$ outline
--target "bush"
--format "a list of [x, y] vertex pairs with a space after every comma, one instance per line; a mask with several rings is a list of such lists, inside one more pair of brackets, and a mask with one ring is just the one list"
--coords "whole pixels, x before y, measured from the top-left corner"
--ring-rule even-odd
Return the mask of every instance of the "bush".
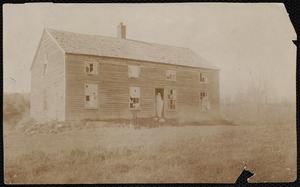
[[29, 115], [30, 103], [29, 99], [29, 95], [17, 93], [10, 94], [4, 93], [3, 100], [3, 123], [7, 125], [14, 128], [20, 120], [24, 117]]

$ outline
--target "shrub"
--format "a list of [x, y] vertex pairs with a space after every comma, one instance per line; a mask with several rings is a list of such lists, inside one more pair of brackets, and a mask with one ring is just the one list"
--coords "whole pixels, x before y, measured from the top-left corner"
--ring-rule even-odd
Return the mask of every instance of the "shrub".
[[9, 125], [9, 126], [14, 128], [18, 123], [24, 116], [29, 115], [30, 103], [28, 95], [17, 93], [10, 94], [4, 93], [3, 98], [3, 120], [4, 124]]

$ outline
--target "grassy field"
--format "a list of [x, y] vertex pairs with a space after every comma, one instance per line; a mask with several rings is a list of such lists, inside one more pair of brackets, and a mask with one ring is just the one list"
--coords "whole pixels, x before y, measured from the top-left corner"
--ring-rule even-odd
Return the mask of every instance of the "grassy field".
[[207, 124], [187, 124], [183, 126], [159, 126], [151, 128], [144, 127], [135, 128], [131, 125], [110, 125], [105, 122], [87, 122], [82, 125], [65, 125], [51, 130], [37, 131], [36, 127], [31, 127], [33, 134], [19, 130], [4, 130], [4, 167], [5, 183], [132, 183], [195, 183], [212, 182], [233, 183], [243, 170], [243, 161], [247, 162], [247, 168], [256, 174], [249, 182], [264, 181], [294, 181], [296, 177], [296, 135], [295, 124], [261, 125], [251, 125]]

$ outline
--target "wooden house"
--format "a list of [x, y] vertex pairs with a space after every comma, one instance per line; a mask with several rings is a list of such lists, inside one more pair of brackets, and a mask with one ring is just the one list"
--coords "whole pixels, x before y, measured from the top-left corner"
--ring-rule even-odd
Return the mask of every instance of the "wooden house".
[[31, 102], [30, 113], [32, 117], [39, 121], [45, 121], [56, 120], [60, 121], [71, 120], [83, 120], [87, 119], [94, 120], [118, 118], [130, 119], [134, 116], [140, 118], [151, 118], [156, 116], [156, 97], [160, 92], [163, 102], [162, 117], [166, 119], [173, 118], [196, 117], [214, 117], [219, 115], [219, 69], [214, 65], [191, 50], [186, 48], [150, 43], [126, 39], [126, 27], [121, 23], [118, 27], [118, 37], [112, 37], [81, 34], [50, 29], [44, 29], [31, 68]]

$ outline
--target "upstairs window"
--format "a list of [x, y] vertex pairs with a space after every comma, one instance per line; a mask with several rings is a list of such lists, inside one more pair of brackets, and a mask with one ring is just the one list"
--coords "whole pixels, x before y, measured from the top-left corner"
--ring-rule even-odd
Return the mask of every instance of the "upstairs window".
[[200, 109], [203, 111], [209, 111], [210, 109], [210, 100], [208, 94], [209, 93], [205, 91], [201, 91], [200, 94]]
[[48, 69], [48, 64], [44, 64], [43, 69], [44, 76], [45, 75], [47, 75]]
[[205, 73], [200, 73], [200, 82], [203, 83], [207, 83], [208, 79], [207, 74]]
[[97, 64], [99, 63], [95, 62], [85, 62], [85, 71], [86, 73], [91, 75], [96, 74], [97, 74]]
[[97, 108], [98, 92], [97, 84], [85, 84], [85, 107], [88, 108]]
[[129, 109], [139, 109], [140, 107], [140, 88], [138, 87], [130, 87], [129, 94], [130, 94], [129, 103]]
[[176, 71], [174, 70], [166, 70], [166, 79], [172, 81], [176, 81]]
[[168, 91], [168, 96], [167, 94], [168, 98], [168, 109], [173, 110], [177, 109], [176, 108], [176, 94], [177, 96], [176, 91], [177, 90], [171, 89], [169, 90]]
[[45, 54], [44, 59], [43, 70], [43, 74], [46, 75], [47, 75], [48, 71], [48, 54]]
[[128, 68], [128, 77], [134, 78], [138, 78], [139, 76], [140, 71], [140, 67], [138, 66], [129, 65]]

